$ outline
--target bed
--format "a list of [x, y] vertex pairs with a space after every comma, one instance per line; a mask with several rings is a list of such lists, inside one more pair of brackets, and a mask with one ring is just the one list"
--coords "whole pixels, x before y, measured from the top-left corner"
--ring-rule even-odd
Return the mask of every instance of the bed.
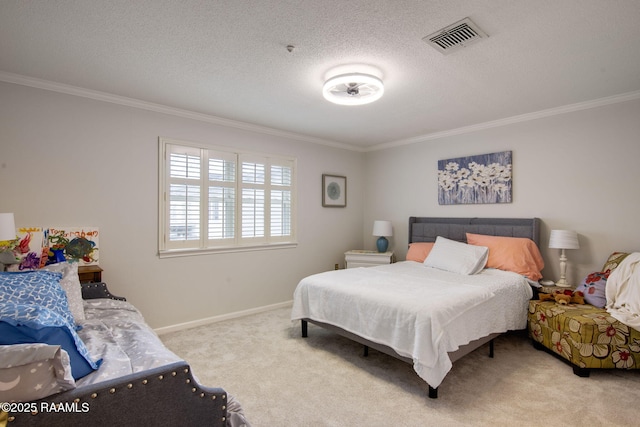
[[[170, 425], [236, 427], [249, 425], [239, 403], [222, 388], [201, 386], [188, 363], [166, 348], [138, 310], [124, 298], [112, 295], [104, 283], [78, 283], [77, 267], [67, 263], [46, 266], [43, 270], [0, 274], [0, 414], [0, 425], [18, 426], [45, 425]], [[70, 323], [63, 317], [71, 315]]]
[[[493, 357], [493, 339], [505, 331], [526, 329], [528, 304], [533, 294], [532, 285], [541, 277], [540, 272], [544, 264], [539, 252], [540, 219], [536, 218], [453, 218], [410, 217], [409, 222], [409, 257], [415, 247], [430, 246], [430, 252], [423, 262], [409, 260], [381, 266], [331, 271], [309, 276], [300, 281], [295, 291], [291, 319], [301, 321], [302, 337], [308, 336], [308, 322], [336, 332], [364, 345], [365, 353], [372, 348], [411, 363], [415, 371], [429, 385], [429, 397], [437, 399], [437, 390], [455, 361], [479, 347], [489, 343], [489, 356]], [[526, 268], [495, 257], [500, 254], [510, 257], [521, 249], [527, 253]], [[475, 264], [472, 269], [463, 268], [459, 271], [458, 250], [467, 262], [467, 251], [473, 251]], [[483, 253], [484, 247], [487, 256], [484, 263], [476, 261], [475, 253]], [[453, 248], [453, 252], [441, 248]]]

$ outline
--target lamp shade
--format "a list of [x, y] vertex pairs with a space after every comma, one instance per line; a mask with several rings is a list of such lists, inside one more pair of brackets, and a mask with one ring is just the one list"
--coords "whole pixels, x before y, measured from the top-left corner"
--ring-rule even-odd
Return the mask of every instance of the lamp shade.
[[375, 220], [373, 228], [373, 236], [383, 236], [387, 237], [393, 235], [392, 229], [392, 225], [391, 221]]
[[12, 240], [16, 239], [16, 230], [14, 218], [14, 213], [0, 213], [0, 241]]
[[566, 249], [579, 249], [579, 245], [578, 236], [576, 232], [571, 230], [551, 230], [549, 248]]

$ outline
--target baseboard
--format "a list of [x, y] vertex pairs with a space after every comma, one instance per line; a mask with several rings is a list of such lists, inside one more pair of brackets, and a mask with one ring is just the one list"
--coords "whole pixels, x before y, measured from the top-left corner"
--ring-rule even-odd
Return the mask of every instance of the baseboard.
[[246, 316], [281, 308], [291, 307], [293, 303], [293, 300], [284, 302], [250, 309], [202, 319], [154, 329], [157, 334], [160, 335], [192, 328], [222, 321], [234, 319]]

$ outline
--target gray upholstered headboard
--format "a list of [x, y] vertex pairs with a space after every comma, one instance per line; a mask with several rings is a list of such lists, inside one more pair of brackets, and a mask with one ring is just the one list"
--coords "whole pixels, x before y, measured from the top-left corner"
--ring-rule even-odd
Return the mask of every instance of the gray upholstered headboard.
[[460, 218], [426, 217], [409, 217], [409, 243], [418, 242], [433, 242], [439, 236], [458, 241], [466, 242], [466, 233], [512, 237], [524, 237], [532, 239], [540, 248], [540, 218]]

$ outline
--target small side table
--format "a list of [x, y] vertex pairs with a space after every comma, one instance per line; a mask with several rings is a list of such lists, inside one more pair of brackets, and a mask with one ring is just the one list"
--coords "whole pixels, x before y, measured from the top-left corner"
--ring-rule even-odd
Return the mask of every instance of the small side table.
[[103, 269], [97, 265], [88, 265], [84, 266], [78, 266], [78, 275], [81, 283], [102, 282], [101, 275]]
[[573, 291], [575, 288], [574, 286], [566, 287], [562, 287], [554, 285], [549, 285], [551, 286], [542, 286], [537, 290], [542, 293], [552, 294], [558, 291], [564, 292], [565, 290], [569, 290]]
[[376, 251], [358, 250], [352, 250], [345, 253], [345, 268], [370, 267], [378, 265], [390, 264], [394, 262], [393, 252], [389, 251], [382, 253]]

